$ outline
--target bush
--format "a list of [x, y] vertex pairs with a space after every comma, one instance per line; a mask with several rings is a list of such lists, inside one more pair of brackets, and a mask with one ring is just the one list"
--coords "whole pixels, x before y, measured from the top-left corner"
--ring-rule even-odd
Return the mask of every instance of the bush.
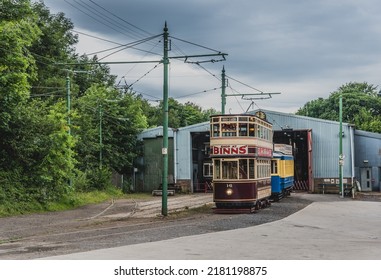
[[98, 190], [104, 190], [112, 186], [111, 182], [112, 172], [107, 168], [102, 168], [98, 169], [94, 169], [88, 170], [86, 172], [86, 176], [88, 184], [88, 186], [87, 191]]

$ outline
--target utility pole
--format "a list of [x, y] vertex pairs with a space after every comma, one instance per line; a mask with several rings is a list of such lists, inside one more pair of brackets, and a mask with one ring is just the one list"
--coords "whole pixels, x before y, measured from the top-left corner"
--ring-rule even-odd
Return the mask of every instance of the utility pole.
[[[126, 64], [149, 63], [163, 63], [164, 67], [163, 96], [163, 145], [162, 149], [163, 161], [162, 184], [162, 215], [167, 216], [168, 212], [167, 202], [168, 182], [168, 109], [168, 73], [169, 59], [178, 59], [182, 58], [188, 63], [198, 63], [200, 62], [187, 62], [188, 59], [193, 58], [222, 56], [223, 60], [225, 60], [225, 56], [229, 54], [220, 52], [210, 54], [192, 55], [174, 56], [168, 57], [169, 45], [169, 37], [167, 25], [165, 21], [164, 34], [163, 32], [164, 43], [164, 47], [163, 45], [164, 52], [162, 60], [158, 61], [154, 60], [148, 61], [130, 61], [108, 62], [94, 62], [82, 63], [78, 62], [72, 63], [57, 63], [57, 65], [90, 65], [95, 64], [99, 65], [106, 64]], [[210, 62], [215, 62], [217, 61], [211, 58]], [[207, 62], [206, 60], [201, 62]], [[101, 128], [101, 122], [100, 124], [100, 130]], [[100, 145], [102, 146], [101, 140]]]
[[67, 71], [66, 82], [66, 87], [67, 99], [67, 103], [68, 127], [68, 134], [71, 135], [71, 121], [70, 117], [71, 109], [71, 104], [70, 87], [70, 82], [69, 71]]
[[103, 114], [102, 109], [102, 105], [103, 104], [99, 103], [99, 150], [99, 169], [102, 169], [103, 153], [103, 139], [102, 122]]
[[[227, 94], [225, 93], [226, 87], [226, 76], [224, 67], [223, 67], [221, 76], [222, 84], [221, 89], [222, 87], [221, 98], [221, 114], [225, 114], [226, 98], [228, 96], [240, 96], [243, 98], [247, 96], [262, 96], [262, 97], [251, 97], [247, 98], [247, 100], [264, 99], [268, 99], [272, 98], [272, 95], [278, 94], [282, 94], [277, 92], [269, 93], [264, 92], [254, 93], [232, 94]], [[249, 87], [251, 87], [245, 84], [243, 84]], [[267, 97], [263, 97], [265, 95], [267, 95]]]
[[225, 71], [224, 66], [223, 66], [221, 78], [222, 82], [221, 103], [221, 114], [225, 114], [226, 97], [225, 88], [226, 90], [226, 84]]
[[[71, 112], [71, 101], [70, 86], [70, 82], [69, 69], [67, 72], [66, 80], [67, 106], [67, 115], [68, 133], [70, 139], [71, 133], [71, 120], [70, 116]], [[73, 183], [72, 177], [70, 175], [69, 179], [68, 184], [70, 188], [72, 187]]]
[[167, 217], [168, 213], [167, 201], [168, 179], [168, 108], [168, 67], [169, 63], [168, 54], [168, 31], [167, 24], [165, 21], [164, 34], [164, 46], [163, 61], [164, 71], [163, 75], [164, 79], [163, 84], [163, 145], [162, 149], [163, 161], [162, 189], [162, 215]]

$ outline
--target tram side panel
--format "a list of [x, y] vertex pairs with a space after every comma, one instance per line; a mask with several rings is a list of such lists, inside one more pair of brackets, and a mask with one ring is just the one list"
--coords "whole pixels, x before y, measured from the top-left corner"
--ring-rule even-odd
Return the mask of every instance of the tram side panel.
[[272, 161], [271, 172], [272, 170], [271, 179], [271, 193], [272, 191], [271, 200], [278, 200], [291, 193], [292, 188], [294, 184], [294, 161], [293, 156], [279, 156], [275, 155]]
[[214, 201], [218, 207], [241, 207], [248, 208], [256, 206], [257, 201], [266, 199], [271, 196], [271, 189], [270, 180], [262, 180], [264, 181], [259, 180], [252, 182], [232, 182], [228, 183], [225, 181], [214, 181]]

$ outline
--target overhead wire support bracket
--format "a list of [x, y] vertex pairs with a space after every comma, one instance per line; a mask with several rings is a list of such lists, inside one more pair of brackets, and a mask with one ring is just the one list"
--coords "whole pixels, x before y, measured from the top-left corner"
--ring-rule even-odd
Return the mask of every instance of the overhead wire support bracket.
[[[216, 53], [214, 54], [209, 54], [193, 55], [189, 55], [177, 56], [167, 57], [170, 59], [185, 59], [184, 62], [185, 63], [198, 64], [200, 63], [213, 62], [225, 61], [226, 60], [225, 56], [229, 55], [226, 53]], [[222, 59], [217, 60], [213, 59], [209, 60], [192, 62], [188, 61], [189, 58], [193, 58], [210, 57], [214, 57], [216, 56], [222, 56]]]
[[263, 92], [259, 93], [252, 93], [236, 94], [232, 94], [227, 96], [242, 96], [242, 99], [253, 99], [257, 98], [255, 97], [244, 98], [247, 96], [261, 96], [266, 95], [269, 97], [267, 98], [272, 98], [272, 95], [282, 94], [279, 92], [272, 92], [270, 93]]
[[[243, 93], [231, 94], [225, 94], [225, 96], [241, 96], [242, 99], [247, 100], [261, 100], [268, 99], [272, 98], [272, 95], [280, 94], [282, 93], [276, 92], [269, 93], [263, 92], [259, 93]], [[249, 97], [251, 96], [266, 96], [264, 97]]]
[[148, 63], [161, 63], [164, 61], [160, 60], [154, 60], [150, 61], [118, 61], [112, 62], [114, 61], [108, 62], [84, 62], [86, 63], [81, 62], [65, 63], [56, 63], [56, 65], [89, 65], [106, 64], [131, 64]]

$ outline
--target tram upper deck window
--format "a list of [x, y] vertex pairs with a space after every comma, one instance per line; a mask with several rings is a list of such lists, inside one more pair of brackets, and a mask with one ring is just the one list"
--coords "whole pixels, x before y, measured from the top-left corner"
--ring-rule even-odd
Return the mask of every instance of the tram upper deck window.
[[221, 117], [221, 122], [236, 122], [237, 121], [237, 117]]
[[239, 123], [239, 136], [248, 136], [248, 123], [246, 122], [242, 122], [244, 123]]
[[222, 136], [225, 137], [232, 137], [237, 135], [237, 124], [235, 123], [223, 123], [221, 124], [222, 128]]
[[214, 123], [211, 125], [212, 135], [214, 137], [219, 137], [220, 135], [220, 124], [218, 123]]
[[256, 135], [255, 130], [256, 130], [255, 126], [257, 126], [253, 123], [249, 123], [249, 136], [251, 137], [255, 137]]

